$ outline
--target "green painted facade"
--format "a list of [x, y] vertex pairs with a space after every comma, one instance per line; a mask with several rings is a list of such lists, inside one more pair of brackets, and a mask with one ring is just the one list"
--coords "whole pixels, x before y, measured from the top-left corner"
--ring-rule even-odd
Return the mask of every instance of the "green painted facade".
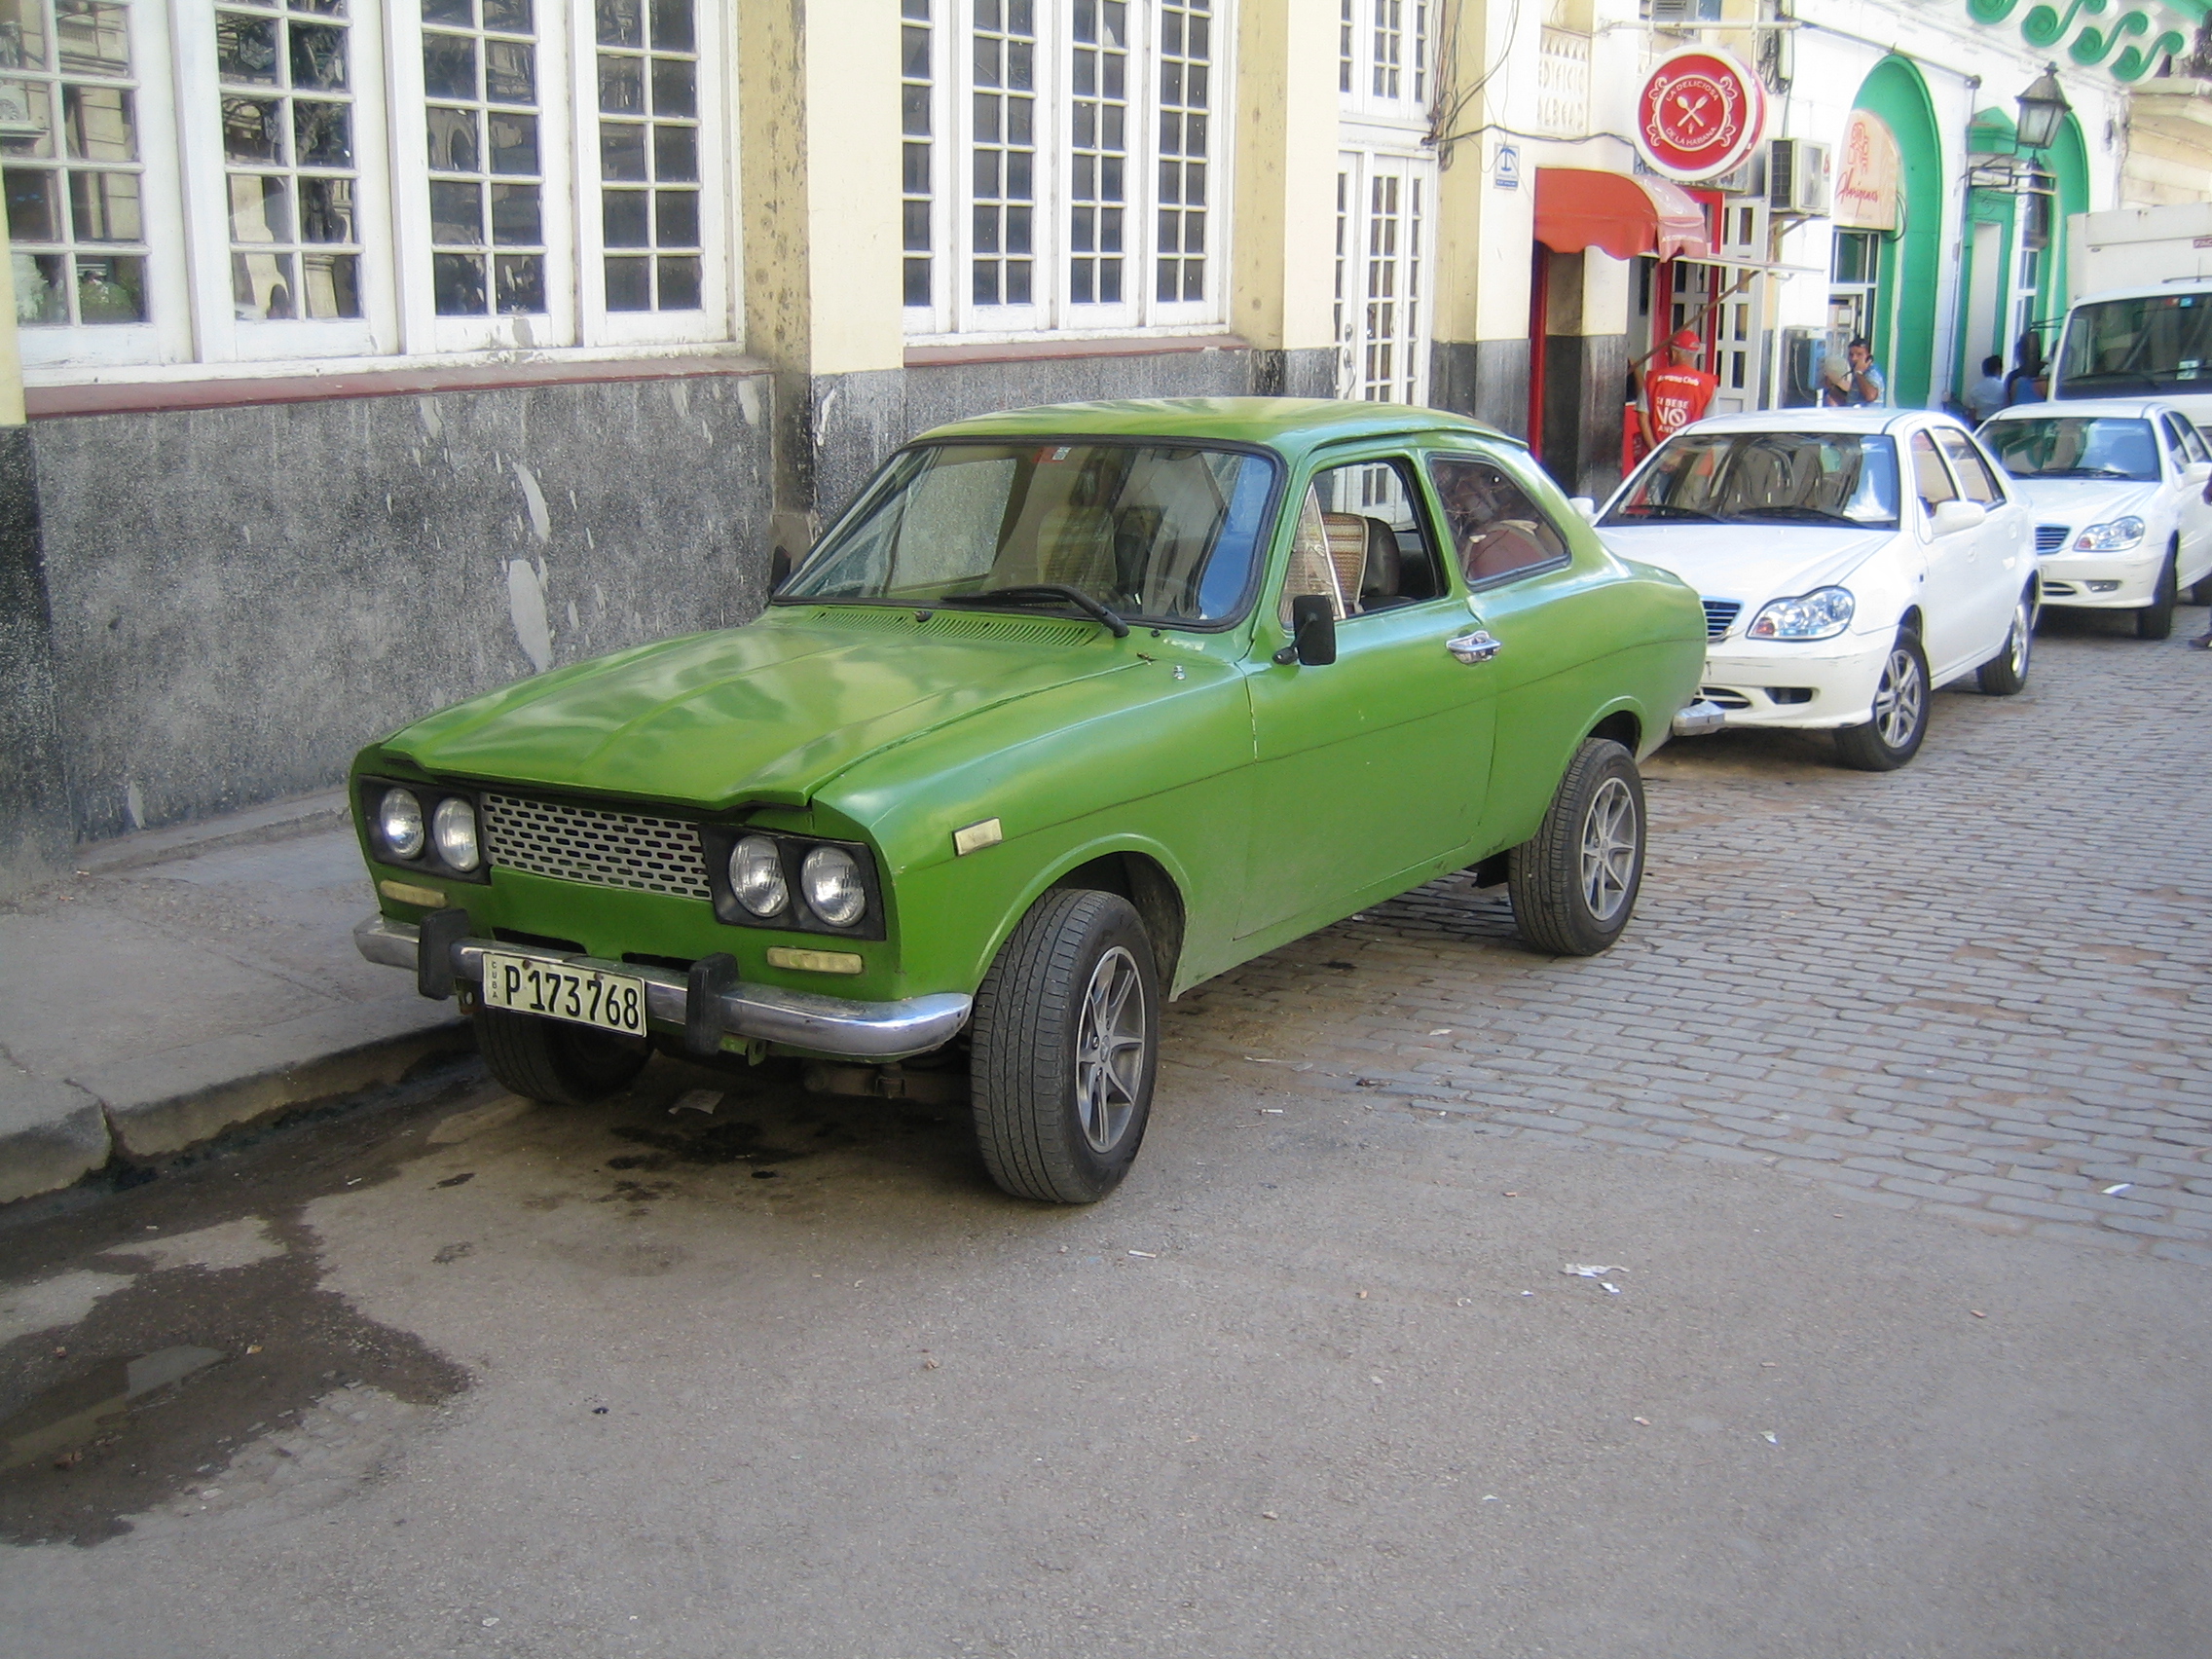
[[[1875, 66], [1862, 85], [1854, 105], [1877, 116], [1888, 126], [1899, 148], [1899, 227], [1882, 239], [1873, 349], [1888, 373], [1891, 403], [1899, 406], [1922, 406], [1930, 401], [1936, 356], [1936, 320], [1932, 303], [1940, 274], [1945, 195], [1939, 135], [1934, 107], [1921, 73], [1907, 58], [1894, 55]], [[1900, 295], [1915, 296], [1917, 304], [1900, 305]]]

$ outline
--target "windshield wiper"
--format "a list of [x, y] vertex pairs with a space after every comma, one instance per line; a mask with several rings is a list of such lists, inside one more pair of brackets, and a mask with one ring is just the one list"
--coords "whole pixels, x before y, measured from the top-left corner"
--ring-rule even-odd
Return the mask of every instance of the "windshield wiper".
[[1130, 631], [1127, 623], [1107, 606], [1078, 588], [1057, 584], [1032, 584], [1012, 586], [973, 593], [945, 596], [935, 603], [955, 606], [992, 607], [1001, 606], [1024, 607], [1045, 604], [1071, 604], [1102, 624], [1117, 639], [1126, 637]]
[[1840, 524], [1853, 528], [1864, 528], [1862, 522], [1844, 514], [1798, 504], [1778, 504], [1743, 509], [1730, 516], [1730, 522], [1755, 522], [1775, 518], [1787, 522], [1815, 522]]
[[1630, 524], [1650, 518], [1682, 518], [1714, 523], [1723, 522], [1714, 514], [1697, 509], [1664, 503], [1646, 503], [1634, 508], [1625, 508], [1611, 518], [1616, 521]]
[[2068, 468], [2052, 469], [2033, 475], [2047, 478], [2063, 477], [2070, 478], [2110, 478], [2140, 482], [2153, 481], [2125, 469], [2104, 466], [2077, 466]]

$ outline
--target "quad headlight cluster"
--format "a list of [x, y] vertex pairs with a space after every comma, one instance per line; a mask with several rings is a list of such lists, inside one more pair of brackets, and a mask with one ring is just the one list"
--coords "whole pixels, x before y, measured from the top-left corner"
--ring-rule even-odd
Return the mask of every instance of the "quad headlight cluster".
[[2085, 528], [2074, 542], [2072, 550], [2086, 552], [2115, 552], [2134, 547], [2143, 540], [2147, 528], [2143, 518], [2131, 515]]
[[1762, 608], [1747, 632], [1747, 638], [1758, 640], [1806, 641], [1829, 639], [1845, 632], [1855, 613], [1854, 595], [1842, 587], [1825, 587], [1804, 596], [1775, 600]]
[[368, 781], [363, 789], [372, 839], [382, 862], [412, 866], [435, 872], [482, 880], [484, 857], [475, 802], [464, 794]]
[[716, 902], [722, 920], [746, 925], [882, 937], [874, 870], [866, 850], [855, 845], [738, 829], [721, 830], [710, 826], [706, 831], [711, 866], [719, 864]]

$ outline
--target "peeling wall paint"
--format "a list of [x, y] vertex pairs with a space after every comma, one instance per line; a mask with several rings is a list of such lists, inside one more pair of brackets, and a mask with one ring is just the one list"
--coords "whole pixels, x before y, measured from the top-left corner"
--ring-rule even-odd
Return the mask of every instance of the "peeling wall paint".
[[37, 465], [60, 764], [72, 834], [85, 840], [206, 815], [335, 783], [359, 745], [455, 700], [548, 668], [645, 641], [748, 620], [764, 601], [768, 559], [768, 434], [747, 411], [748, 377], [701, 375], [676, 399], [663, 382], [591, 384], [38, 421], [30, 429]]

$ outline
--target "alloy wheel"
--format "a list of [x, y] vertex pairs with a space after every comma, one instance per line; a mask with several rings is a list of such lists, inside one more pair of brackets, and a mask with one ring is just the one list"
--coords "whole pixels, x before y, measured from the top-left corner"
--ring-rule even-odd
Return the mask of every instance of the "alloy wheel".
[[1636, 801], [1626, 783], [1616, 777], [1606, 779], [1596, 792], [1584, 820], [1580, 852], [1581, 888], [1590, 914], [1600, 922], [1609, 922], [1628, 902], [1636, 871], [1638, 849]]
[[1127, 949], [1117, 944], [1101, 955], [1083, 996], [1076, 1043], [1076, 1106], [1085, 1136], [1092, 1150], [1103, 1155], [1115, 1149], [1124, 1133], [1135, 1110], [1143, 1076], [1147, 1019], [1144, 989], [1135, 960]]
[[1874, 724], [1883, 744], [1894, 751], [1908, 745], [1923, 717], [1926, 694], [1918, 665], [1911, 652], [1901, 645], [1894, 647], [1879, 683], [1873, 703]]
[[2009, 653], [2009, 666], [2014, 679], [2022, 681], [2026, 680], [2034, 634], [2038, 619], [2034, 603], [2024, 594], [2017, 604]]

